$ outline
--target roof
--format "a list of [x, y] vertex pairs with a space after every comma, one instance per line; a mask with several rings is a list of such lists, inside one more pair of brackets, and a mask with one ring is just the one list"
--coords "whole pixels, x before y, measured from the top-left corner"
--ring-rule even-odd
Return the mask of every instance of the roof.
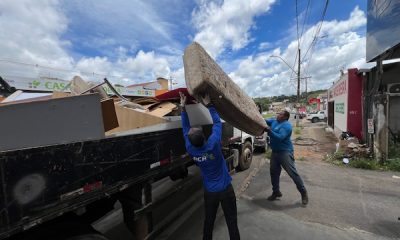
[[142, 86], [143, 86], [143, 87], [151, 84], [158, 83], [155, 81], [151, 81], [153, 82], [140, 83], [127, 86], [127, 88], [135, 87]]

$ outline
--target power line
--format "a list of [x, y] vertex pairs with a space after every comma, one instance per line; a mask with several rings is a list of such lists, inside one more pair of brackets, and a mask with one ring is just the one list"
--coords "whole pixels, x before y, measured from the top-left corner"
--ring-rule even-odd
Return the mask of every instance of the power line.
[[310, 56], [308, 60], [307, 64], [305, 68], [305, 72], [308, 73], [308, 71], [312, 58], [313, 53], [315, 49], [316, 42], [318, 41], [318, 36], [321, 30], [326, 14], [329, 3], [329, 0], [326, 0], [325, 4], [321, 18], [321, 20], [319, 24], [315, 30], [315, 33], [312, 41], [303, 58], [304, 59], [306, 59], [307, 54], [310, 52]]
[[329, 2], [329, 0], [326, 0], [325, 4], [321, 18], [319, 25], [317, 26], [315, 30], [313, 39], [311, 43], [304, 56], [303, 57], [304, 60], [305, 58], [309, 52], [315, 45], [317, 41], [318, 37], [319, 34], [326, 15], [327, 9]]
[[295, 3], [296, 7], [296, 22], [297, 30], [297, 34], [298, 48], [300, 48], [300, 44], [299, 31], [299, 27], [298, 12], [298, 0], [295, 1], [296, 5]]
[[301, 31], [300, 38], [301, 40], [304, 32], [304, 30], [305, 26], [307, 21], [309, 9], [310, 9], [311, 0], [308, 0], [306, 9], [304, 18], [303, 23], [302, 29]]
[[46, 69], [56, 71], [62, 72], [73, 73], [79, 72], [81, 74], [96, 76], [103, 77], [108, 76], [106, 77], [111, 77], [123, 80], [123, 77], [119, 76], [115, 76], [107, 74], [103, 74], [92, 72], [86, 72], [78, 70], [56, 68], [42, 65], [29, 63], [21, 62], [15, 60], [5, 59], [0, 59], [0, 62], [12, 63], [13, 64], [24, 66], [28, 66], [33, 67]]

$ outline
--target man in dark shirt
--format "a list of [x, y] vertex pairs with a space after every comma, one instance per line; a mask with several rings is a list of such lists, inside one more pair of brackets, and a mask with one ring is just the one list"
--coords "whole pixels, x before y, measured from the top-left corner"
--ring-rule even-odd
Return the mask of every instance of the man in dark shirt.
[[279, 187], [279, 180], [282, 168], [286, 169], [285, 170], [295, 183], [297, 188], [301, 195], [302, 199], [302, 204], [307, 206], [308, 202], [308, 195], [306, 189], [302, 180], [296, 169], [295, 165], [294, 156], [294, 151], [293, 146], [291, 141], [292, 127], [289, 121], [290, 113], [287, 111], [283, 111], [278, 114], [276, 119], [270, 119], [266, 120], [268, 127], [266, 130], [268, 132], [270, 139], [270, 144], [272, 151], [271, 159], [270, 164], [270, 170], [271, 180], [273, 188], [273, 193], [267, 200], [273, 201], [282, 196]]
[[229, 231], [230, 239], [240, 239], [240, 236], [237, 224], [237, 210], [235, 193], [231, 184], [232, 177], [229, 174], [225, 160], [222, 153], [221, 146], [222, 124], [219, 116], [216, 110], [212, 105], [208, 94], [202, 100], [203, 104], [209, 109], [213, 122], [212, 133], [207, 140], [201, 128], [191, 127], [188, 116], [185, 110], [186, 97], [180, 92], [182, 112], [181, 114], [182, 122], [182, 127], [187, 151], [201, 171], [203, 179], [204, 193], [205, 215], [203, 234], [203, 239], [212, 239], [212, 234], [217, 211], [220, 203], [224, 213], [227, 226]]

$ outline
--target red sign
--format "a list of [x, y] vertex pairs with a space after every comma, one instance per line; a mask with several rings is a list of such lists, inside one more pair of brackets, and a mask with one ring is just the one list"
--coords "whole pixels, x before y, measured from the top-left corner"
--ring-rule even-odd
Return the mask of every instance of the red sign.
[[344, 80], [340, 82], [334, 87], [333, 92], [333, 97], [336, 97], [341, 95], [347, 93], [347, 82], [348, 81]]
[[309, 98], [309, 104], [320, 103], [320, 99], [315, 98], [311, 98], [310, 100]]

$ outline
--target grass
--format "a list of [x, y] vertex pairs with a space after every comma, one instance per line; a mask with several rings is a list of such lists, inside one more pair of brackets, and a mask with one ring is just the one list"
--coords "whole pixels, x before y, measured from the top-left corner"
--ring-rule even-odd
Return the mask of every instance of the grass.
[[[380, 163], [373, 158], [363, 157], [354, 157], [349, 159], [349, 162], [348, 166], [356, 168], [364, 169], [369, 170], [375, 170], [392, 171], [396, 171], [400, 172], [400, 158], [390, 159], [383, 163]], [[340, 151], [337, 152], [326, 156], [324, 160], [331, 163], [335, 165], [341, 166], [345, 165], [342, 160], [343, 160], [344, 156], [344, 152]]]
[[302, 156], [302, 157], [297, 158], [296, 160], [301, 161], [305, 161], [306, 159], [306, 158]]
[[300, 127], [294, 127], [294, 134], [296, 135], [300, 135], [301, 133], [302, 128]]
[[268, 119], [276, 116], [276, 114], [272, 113], [266, 113], [268, 114], [264, 114], [262, 115], [264, 119]]
[[265, 153], [265, 155], [267, 159], [271, 159], [272, 151], [269, 147]]

